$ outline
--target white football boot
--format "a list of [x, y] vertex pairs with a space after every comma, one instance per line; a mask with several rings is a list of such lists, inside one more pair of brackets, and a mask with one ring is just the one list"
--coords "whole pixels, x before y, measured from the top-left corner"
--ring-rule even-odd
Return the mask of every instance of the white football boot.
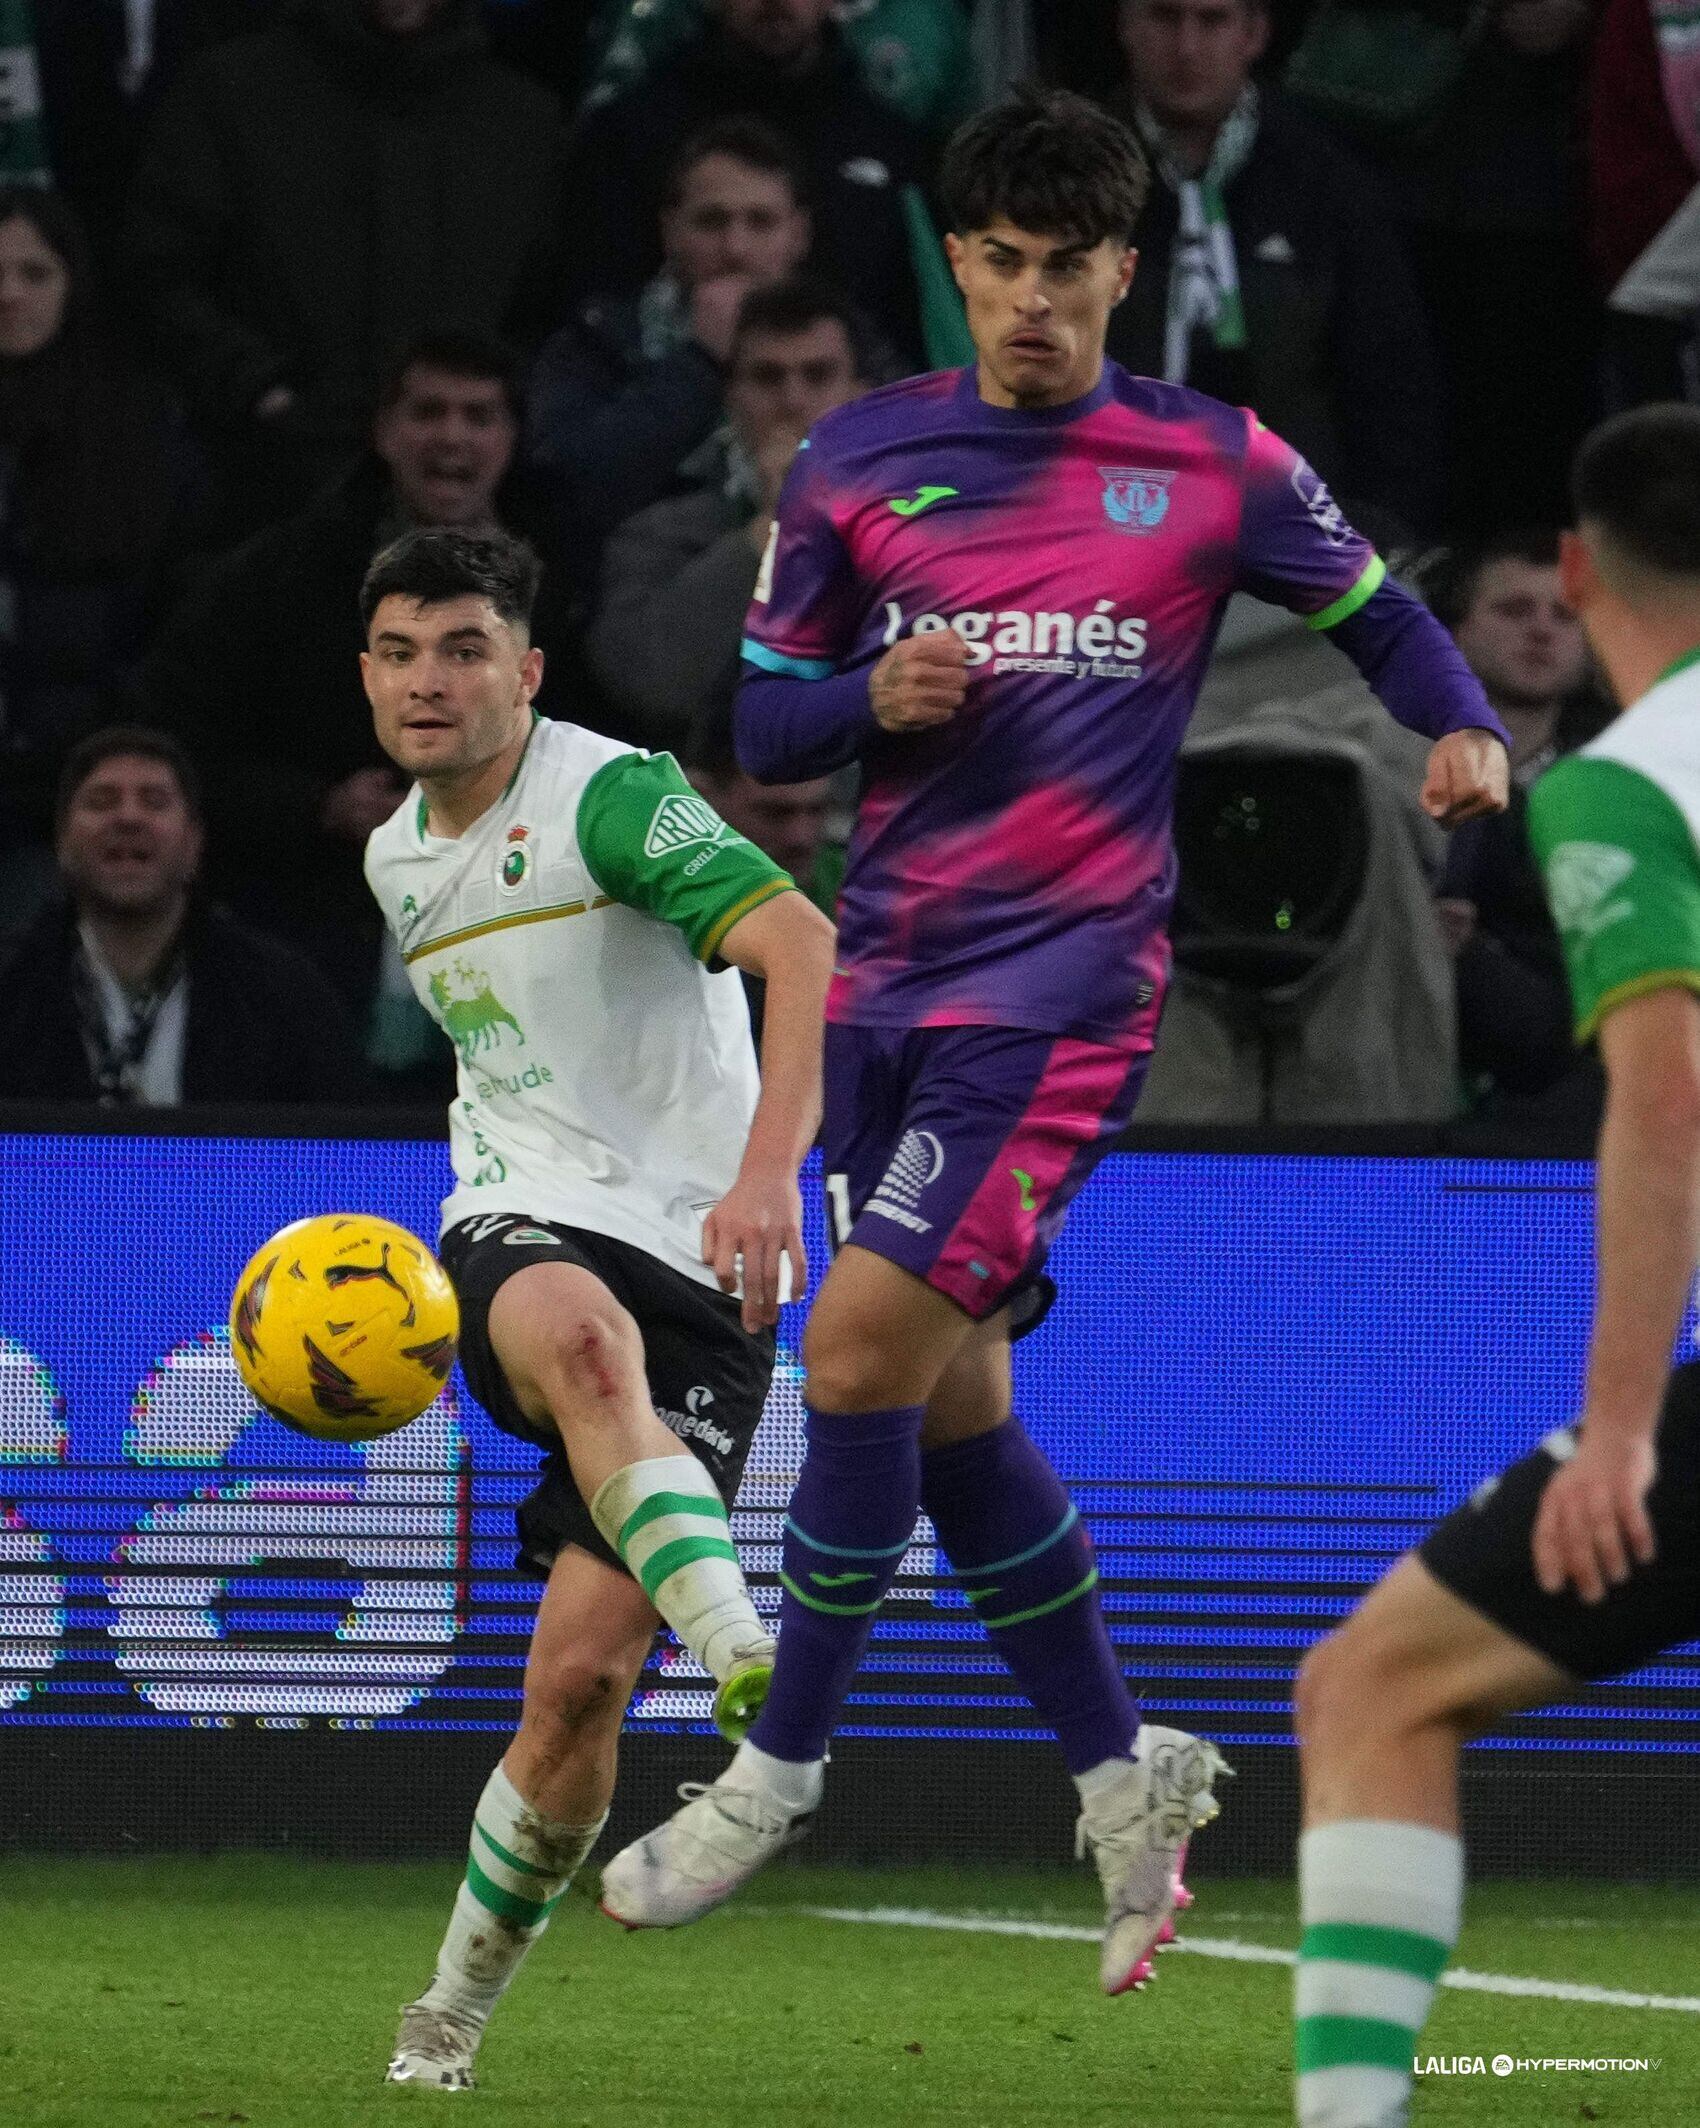
[[678, 1789], [685, 1807], [615, 1856], [602, 1872], [600, 1911], [629, 1928], [683, 1926], [718, 1906], [804, 1830], [812, 1811], [791, 1809], [766, 1792], [734, 1780], [731, 1768], [713, 1783], [685, 1783]]
[[1212, 1743], [1178, 1730], [1144, 1725], [1123, 1781], [1092, 1799], [1077, 1821], [1077, 1854], [1091, 1853], [1104, 1890], [1106, 1913], [1100, 1965], [1101, 1988], [1110, 1996], [1144, 1986], [1154, 1973], [1153, 1954], [1158, 1944], [1173, 1937], [1172, 1916], [1180, 1902], [1192, 1903], [1180, 1884], [1180, 1869], [1190, 1835], [1218, 1816], [1212, 1782], [1233, 1772]]
[[474, 2090], [473, 2064], [484, 2028], [476, 2018], [417, 2002], [404, 2006], [393, 2054], [385, 2071], [385, 2082], [454, 2091]]

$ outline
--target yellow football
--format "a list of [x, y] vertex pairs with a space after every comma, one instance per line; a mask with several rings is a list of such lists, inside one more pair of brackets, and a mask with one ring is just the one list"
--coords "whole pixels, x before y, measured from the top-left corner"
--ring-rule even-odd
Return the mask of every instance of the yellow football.
[[291, 1223], [258, 1248], [236, 1282], [230, 1313], [231, 1348], [243, 1379], [261, 1407], [300, 1432], [322, 1439], [359, 1442], [386, 1434], [412, 1421], [436, 1399], [454, 1365], [459, 1332], [459, 1306], [452, 1284], [433, 1252], [409, 1230], [382, 1218], [355, 1214], [327, 1214]]

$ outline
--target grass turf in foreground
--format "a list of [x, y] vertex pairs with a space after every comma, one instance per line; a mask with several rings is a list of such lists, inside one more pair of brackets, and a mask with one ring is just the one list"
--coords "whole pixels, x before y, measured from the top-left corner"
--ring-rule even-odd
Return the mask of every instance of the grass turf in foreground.
[[[490, 2128], [667, 2128], [931, 2128], [1282, 2123], [1289, 2118], [1287, 1969], [1166, 1954], [1154, 1989], [1110, 2003], [1097, 1994], [1092, 1945], [816, 1921], [806, 1907], [890, 1905], [1092, 1924], [1094, 1887], [1072, 1873], [776, 1871], [726, 1912], [686, 1932], [625, 1935], [570, 1897], [493, 2024], [472, 2097], [380, 2087], [395, 2011], [424, 1981], [457, 1876], [452, 1865], [349, 1865], [231, 1857], [102, 1862], [6, 1858], [0, 1872], [0, 2118], [37, 2128], [117, 2128], [243, 2119], [259, 2128], [332, 2128], [448, 2108]], [[1436, 2056], [1657, 2056], [1656, 2072], [1426, 2078], [1413, 2116], [1417, 2124], [1688, 2123], [1700, 2118], [1700, 2016], [1446, 1991], [1421, 2045]], [[1700, 1894], [1560, 1884], [1480, 1887], [1458, 1961], [1476, 1970], [1668, 1993], [1700, 1993]], [[1290, 1947], [1297, 1934], [1289, 1884], [1204, 1879], [1187, 1933]]]

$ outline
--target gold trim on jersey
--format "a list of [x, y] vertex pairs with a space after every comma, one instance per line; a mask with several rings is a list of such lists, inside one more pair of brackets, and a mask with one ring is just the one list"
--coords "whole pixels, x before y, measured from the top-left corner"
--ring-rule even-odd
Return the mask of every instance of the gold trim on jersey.
[[423, 942], [407, 950], [403, 956], [404, 964], [411, 965], [430, 953], [453, 947], [501, 930], [555, 919], [572, 917], [612, 905], [613, 897], [598, 895], [590, 903], [580, 900], [528, 911], [522, 911], [487, 920]]

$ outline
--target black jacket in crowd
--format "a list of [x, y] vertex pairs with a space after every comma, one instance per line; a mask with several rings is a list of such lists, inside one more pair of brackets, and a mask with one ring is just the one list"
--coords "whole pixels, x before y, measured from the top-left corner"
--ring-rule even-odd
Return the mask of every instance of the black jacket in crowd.
[[[1224, 194], [1237, 257], [1248, 344], [1241, 350], [1217, 350], [1204, 330], [1194, 331], [1189, 386], [1254, 409], [1261, 420], [1307, 458], [1371, 535], [1385, 539], [1425, 528], [1435, 496], [1440, 465], [1440, 413], [1430, 337], [1401, 238], [1372, 176], [1278, 93], [1265, 91], [1256, 144]], [[1178, 213], [1176, 196], [1154, 173], [1151, 194], [1137, 232], [1138, 264], [1130, 294], [1112, 317], [1108, 352], [1136, 373], [1162, 375], [1167, 298]]]
[[237, 425], [273, 385], [295, 389], [303, 435], [353, 444], [365, 432], [380, 377], [402, 345], [441, 322], [523, 329], [527, 304], [550, 305], [558, 259], [564, 115], [553, 93], [489, 58], [475, 0], [455, 0], [437, 26], [399, 44], [369, 30], [356, 0], [293, 0], [287, 20], [269, 31], [212, 46], [190, 64], [162, 106], [137, 175], [128, 235], [137, 293], [163, 359], [203, 418]]
[[[339, 1103], [359, 1098], [360, 1069], [345, 1007], [323, 975], [297, 952], [240, 923], [217, 905], [194, 900], [183, 932], [189, 989], [182, 1082], [184, 1104]], [[0, 1099], [82, 1102], [97, 1098], [73, 1002], [72, 973], [77, 952], [76, 917], [68, 902], [57, 900], [9, 950], [0, 948]]]
[[819, 61], [802, 75], [784, 71], [712, 30], [619, 98], [591, 113], [577, 133], [569, 165], [572, 282], [576, 294], [638, 288], [661, 266], [659, 226], [666, 180], [677, 152], [691, 135], [712, 121], [735, 116], [759, 118], [791, 141], [805, 171], [815, 231], [814, 265], [852, 296], [904, 358], [919, 363], [922, 349], [919, 305], [902, 202], [902, 188], [927, 182], [931, 150], [926, 134], [868, 91], [852, 53], [829, 27]]

